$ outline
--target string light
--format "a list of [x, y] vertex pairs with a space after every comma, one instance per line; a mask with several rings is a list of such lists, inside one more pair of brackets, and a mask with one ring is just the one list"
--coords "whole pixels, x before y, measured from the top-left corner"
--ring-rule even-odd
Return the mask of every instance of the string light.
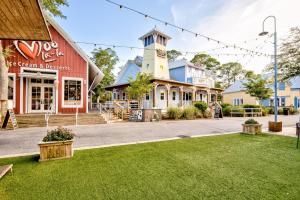
[[[233, 47], [233, 45], [226, 42], [222, 42], [218, 40], [199, 33], [196, 33], [190, 30], [186, 29], [185, 29], [182, 27], [180, 27], [169, 22], [167, 22], [158, 18], [151, 16], [142, 12], [126, 6], [122, 5], [110, 0], [104, 0], [107, 2], [111, 4], [115, 5], [119, 7], [122, 6], [122, 8], [124, 8], [132, 12], [145, 16], [145, 18], [149, 18], [155, 21], [162, 22], [160, 23], [166, 24], [166, 23], [172, 27], [178, 29], [182, 30], [182, 32], [186, 31], [187, 32], [192, 33], [190, 34], [196, 35], [196, 34], [207, 39], [209, 40], [207, 41], [212, 41], [217, 43], [220, 44], [226, 45], [232, 47]], [[247, 51], [247, 49], [245, 48], [241, 48], [245, 51]], [[248, 50], [251, 52], [255, 52], [257, 51]], [[260, 53], [262, 52], [257, 52]]]
[[[253, 53], [248, 54], [242, 53], [243, 54], [231, 53], [210, 53], [208, 52], [219, 50], [226, 48], [230, 48], [227, 46], [221, 46], [223, 47], [219, 47], [196, 52], [197, 51], [185, 51], [175, 50], [181, 53], [182, 55], [186, 55], [190, 54], [194, 55], [204, 53], [206, 53], [212, 56], [214, 55], [219, 57], [220, 55], [225, 56], [249, 56], [249, 55], [253, 56], [255, 54]], [[94, 47], [99, 46], [111, 47], [115, 49], [116, 48], [126, 48], [131, 50], [135, 49], [142, 50], [157, 50], [153, 48], [144, 47], [146, 48], [140, 47], [129, 46], [123, 45], [109, 44], [99, 43], [85, 42], [79, 41], [75, 42], [74, 40], [74, 43], [81, 44], [89, 45], [93, 45]], [[266, 57], [269, 57], [269, 55], [265, 54], [260, 54], [263, 55]]]

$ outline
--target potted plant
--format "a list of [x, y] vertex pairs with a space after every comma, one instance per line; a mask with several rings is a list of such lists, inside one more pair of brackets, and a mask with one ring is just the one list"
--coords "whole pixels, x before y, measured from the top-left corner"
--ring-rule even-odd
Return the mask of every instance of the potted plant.
[[47, 135], [43, 138], [42, 142], [38, 144], [40, 148], [40, 157], [39, 161], [52, 160], [67, 158], [69, 158], [73, 156], [73, 139], [75, 135], [73, 134], [72, 130], [60, 127], [57, 127], [59, 128], [49, 131], [47, 131]]
[[243, 132], [245, 133], [252, 134], [258, 134], [262, 132], [262, 124], [259, 124], [256, 120], [252, 119], [248, 119], [248, 121], [247, 119], [243, 125], [242, 123], [243, 128]]

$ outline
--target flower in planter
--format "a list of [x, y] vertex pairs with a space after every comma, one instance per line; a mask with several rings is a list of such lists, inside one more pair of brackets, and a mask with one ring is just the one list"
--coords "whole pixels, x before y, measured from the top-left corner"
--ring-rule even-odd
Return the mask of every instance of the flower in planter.
[[245, 124], [259, 124], [256, 120], [252, 119], [249, 119], [245, 121]]
[[59, 128], [49, 131], [47, 131], [47, 135], [43, 138], [43, 142], [60, 141], [64, 141], [71, 140], [73, 139], [75, 135], [72, 131], [73, 130], [61, 127], [57, 127]]

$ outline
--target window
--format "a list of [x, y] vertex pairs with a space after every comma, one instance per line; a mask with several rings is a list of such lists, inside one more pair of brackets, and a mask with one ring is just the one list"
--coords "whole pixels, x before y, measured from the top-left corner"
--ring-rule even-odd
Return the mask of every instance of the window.
[[285, 101], [286, 103], [285, 98], [286, 97], [281, 97], [281, 101], [280, 106], [284, 107], [285, 105]]
[[284, 82], [280, 82], [278, 86], [279, 90], [285, 90], [285, 83]]
[[235, 98], [233, 101], [234, 106], [244, 105], [243, 104], [243, 99], [241, 98]]
[[15, 78], [15, 74], [10, 74], [12, 75], [8, 75], [8, 100], [12, 101], [13, 103], [13, 107], [15, 107], [15, 83], [16, 79]]
[[146, 93], [145, 98], [145, 100], [150, 100], [150, 96], [149, 93]]
[[123, 98], [121, 99], [126, 100], [126, 94], [127, 93], [123, 92]]
[[46, 79], [44, 80], [44, 84], [54, 84], [54, 80], [50, 80]]
[[175, 101], [176, 99], [176, 92], [174, 90], [172, 93], [172, 100]]
[[160, 65], [161, 70], [165, 69], [164, 68], [164, 66], [162, 65]]
[[63, 89], [64, 95], [64, 106], [71, 107], [76, 107], [76, 105], [78, 105], [82, 106], [83, 100], [82, 80], [78, 79], [70, 78], [64, 80], [64, 78], [63, 77], [63, 81], [64, 87], [63, 85], [64, 91]]
[[113, 96], [114, 101], [116, 98], [116, 93], [114, 91]]
[[164, 100], [165, 98], [165, 93], [163, 92], [161, 92], [160, 96], [160, 100]]
[[42, 83], [42, 80], [40, 79], [31, 79], [31, 83]]

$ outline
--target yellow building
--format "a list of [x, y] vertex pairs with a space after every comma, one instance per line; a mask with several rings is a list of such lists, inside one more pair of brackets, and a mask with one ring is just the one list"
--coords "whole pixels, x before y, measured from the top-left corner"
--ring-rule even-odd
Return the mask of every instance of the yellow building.
[[[296, 77], [285, 83], [286, 82], [280, 82], [278, 85], [278, 106], [281, 107], [287, 107], [291, 106], [296, 108], [299, 109], [300, 105], [300, 77]], [[224, 91], [223, 94], [223, 102], [225, 103], [229, 103], [233, 105], [254, 104], [258, 105], [260, 103], [259, 102], [256, 98], [252, 97], [248, 94], [246, 94], [246, 90], [243, 84], [246, 80], [238, 80]], [[264, 106], [274, 106], [274, 96], [273, 96], [268, 99], [262, 101], [261, 104]], [[272, 85], [270, 88], [273, 89]]]

